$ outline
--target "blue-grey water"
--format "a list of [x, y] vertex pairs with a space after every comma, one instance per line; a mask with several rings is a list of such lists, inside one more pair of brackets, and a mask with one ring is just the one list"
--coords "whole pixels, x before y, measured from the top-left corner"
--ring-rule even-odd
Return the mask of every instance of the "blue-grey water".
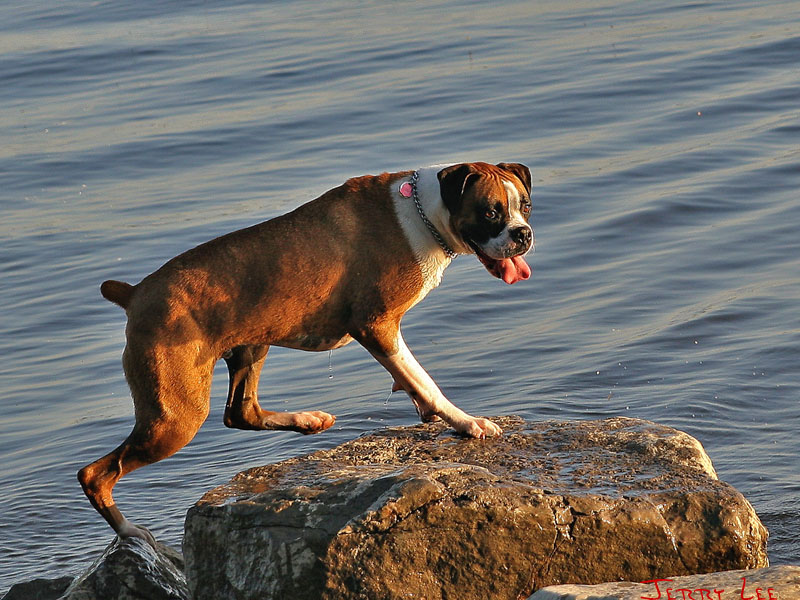
[[[125, 314], [99, 296], [98, 285], [110, 277], [135, 282], [176, 254], [211, 237], [278, 215], [355, 175], [461, 160], [521, 161], [533, 168], [536, 240], [532, 279], [510, 287], [490, 277], [473, 257], [459, 257], [446, 273], [442, 285], [404, 319], [404, 336], [421, 361], [455, 403], [474, 414], [519, 414], [531, 419], [582, 419], [626, 415], [682, 428], [703, 442], [721, 477], [745, 493], [770, 531], [769, 555], [773, 564], [799, 563], [800, 445], [800, 4], [795, 0], [690, 2], [605, 0], [434, 2], [43, 1], [0, 3], [0, 549], [0, 593], [17, 580], [77, 572], [110, 541], [112, 533], [85, 500], [75, 478], [76, 470], [116, 446], [130, 431], [133, 412], [120, 364]], [[260, 392], [267, 407], [327, 410], [339, 416], [335, 427], [319, 436], [227, 430], [221, 422], [227, 375], [222, 363], [216, 372], [211, 416], [194, 441], [171, 459], [129, 475], [114, 490], [120, 507], [166, 542], [179, 545], [185, 511], [207, 489], [250, 467], [336, 444], [381, 427], [416, 423], [414, 408], [400, 393], [387, 399], [392, 380], [362, 349], [353, 344], [330, 355], [275, 349], [266, 363]]]

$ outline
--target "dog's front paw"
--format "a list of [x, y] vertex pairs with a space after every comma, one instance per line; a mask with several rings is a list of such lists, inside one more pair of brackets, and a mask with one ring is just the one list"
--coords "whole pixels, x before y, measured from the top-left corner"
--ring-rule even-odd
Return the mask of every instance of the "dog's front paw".
[[321, 411], [307, 411], [309, 412], [294, 413], [292, 416], [292, 425], [291, 429], [304, 434], [314, 434], [325, 430], [332, 426], [335, 421], [335, 416], [329, 414]]
[[472, 417], [455, 428], [461, 434], [472, 438], [483, 439], [490, 437], [498, 437], [502, 435], [503, 431], [497, 424], [488, 419], [480, 417]]

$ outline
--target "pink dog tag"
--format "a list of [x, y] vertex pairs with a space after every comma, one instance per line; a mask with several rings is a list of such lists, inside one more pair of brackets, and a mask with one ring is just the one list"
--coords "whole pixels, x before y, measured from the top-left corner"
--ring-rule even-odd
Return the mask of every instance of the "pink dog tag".
[[413, 190], [412, 185], [408, 182], [404, 182], [399, 188], [399, 192], [403, 197], [408, 198], [412, 197]]

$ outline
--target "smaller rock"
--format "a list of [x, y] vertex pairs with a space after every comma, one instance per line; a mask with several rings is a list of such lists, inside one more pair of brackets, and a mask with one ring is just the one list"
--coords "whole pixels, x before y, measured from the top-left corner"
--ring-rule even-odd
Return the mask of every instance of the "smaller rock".
[[54, 579], [40, 578], [25, 582], [14, 584], [3, 597], [2, 600], [58, 600], [73, 581], [72, 577], [66, 576]]
[[131, 538], [123, 540], [116, 538], [93, 564], [69, 586], [60, 600], [189, 600], [189, 593], [185, 577], [183, 573], [183, 556], [176, 550], [160, 543], [156, 551], [144, 541], [138, 538]]
[[800, 566], [777, 566], [761, 569], [728, 571], [697, 575], [682, 576], [649, 583], [616, 582], [593, 585], [560, 585], [543, 588], [534, 593], [528, 600], [640, 600], [644, 598], [679, 599], [698, 598], [716, 600], [760, 599], [765, 600], [794, 600], [800, 598]]

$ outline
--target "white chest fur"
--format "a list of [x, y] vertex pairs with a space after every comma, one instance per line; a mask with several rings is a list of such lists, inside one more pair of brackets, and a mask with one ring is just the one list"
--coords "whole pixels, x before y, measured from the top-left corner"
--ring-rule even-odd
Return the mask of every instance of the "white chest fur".
[[[423, 286], [415, 303], [420, 301], [434, 288], [439, 285], [444, 271], [451, 261], [440, 246], [422, 219], [412, 197], [405, 197], [400, 192], [400, 187], [404, 182], [409, 182], [411, 178], [405, 178], [392, 184], [391, 195], [399, 222], [421, 269], [423, 278]], [[452, 248], [458, 252], [462, 245], [453, 234], [449, 222], [449, 214], [441, 199], [437, 173], [448, 165], [438, 165], [418, 170], [419, 178], [417, 185], [418, 198], [425, 214]]]

